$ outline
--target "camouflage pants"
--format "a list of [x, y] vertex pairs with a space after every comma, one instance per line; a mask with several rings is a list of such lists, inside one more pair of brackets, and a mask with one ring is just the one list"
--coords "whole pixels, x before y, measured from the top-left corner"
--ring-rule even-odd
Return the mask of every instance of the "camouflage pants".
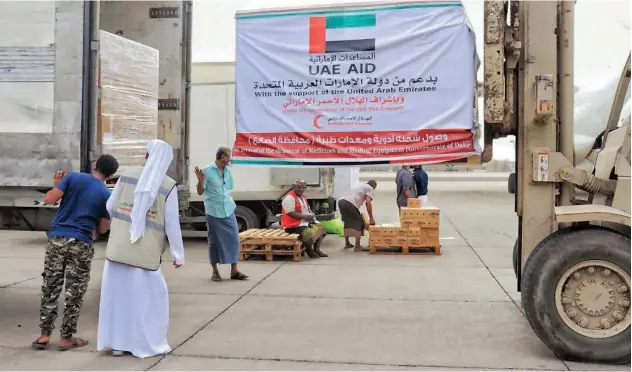
[[46, 248], [43, 276], [40, 315], [40, 328], [43, 335], [52, 335], [58, 313], [58, 299], [65, 284], [64, 316], [60, 332], [62, 338], [68, 338], [75, 334], [84, 296], [87, 289], [90, 278], [91, 265], [94, 254], [94, 248], [79, 240], [72, 238], [54, 237], [49, 239]]

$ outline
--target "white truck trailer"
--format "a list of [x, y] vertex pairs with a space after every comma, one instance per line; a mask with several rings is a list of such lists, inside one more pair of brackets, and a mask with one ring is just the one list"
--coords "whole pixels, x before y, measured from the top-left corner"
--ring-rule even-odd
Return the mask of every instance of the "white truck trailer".
[[[191, 36], [191, 1], [149, 1], [137, 2], [115, 1], [48, 1], [37, 2], [3, 1], [0, 20], [0, 107], [4, 113], [0, 123], [0, 228], [47, 230], [56, 206], [46, 207], [42, 205], [43, 194], [52, 186], [52, 175], [56, 170], [90, 172], [92, 165], [103, 149], [99, 130], [100, 90], [100, 34], [102, 30], [156, 49], [159, 54], [159, 82], [156, 101], [158, 107], [156, 132], [174, 147], [174, 161], [169, 173], [179, 182], [187, 185], [188, 172], [184, 172], [187, 155], [186, 130], [187, 100]], [[186, 201], [186, 191], [182, 195]]]

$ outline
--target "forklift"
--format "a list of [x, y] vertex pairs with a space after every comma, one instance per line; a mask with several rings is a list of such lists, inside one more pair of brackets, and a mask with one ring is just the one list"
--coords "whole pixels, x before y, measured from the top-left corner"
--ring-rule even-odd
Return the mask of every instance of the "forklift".
[[524, 314], [535, 333], [558, 357], [568, 360], [619, 364], [630, 363], [630, 268], [631, 264], [630, 217], [630, 116], [620, 121], [624, 99], [630, 83], [630, 56], [624, 66], [609, 117], [589, 156], [579, 164], [575, 164], [573, 143], [574, 75], [574, 1], [507, 1], [487, 0], [484, 5], [484, 152], [480, 155], [483, 162], [492, 160], [492, 140], [509, 135], [516, 136], [515, 210], [519, 218], [518, 238], [514, 248], [514, 266]]

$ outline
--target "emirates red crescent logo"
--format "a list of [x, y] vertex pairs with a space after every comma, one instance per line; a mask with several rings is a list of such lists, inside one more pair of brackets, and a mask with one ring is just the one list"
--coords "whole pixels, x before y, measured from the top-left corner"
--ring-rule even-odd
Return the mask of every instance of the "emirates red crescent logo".
[[324, 116], [322, 115], [318, 115], [314, 117], [313, 122], [313, 126], [318, 129], [321, 130], [325, 127], [320, 126], [318, 121], [319, 121], [320, 118]]

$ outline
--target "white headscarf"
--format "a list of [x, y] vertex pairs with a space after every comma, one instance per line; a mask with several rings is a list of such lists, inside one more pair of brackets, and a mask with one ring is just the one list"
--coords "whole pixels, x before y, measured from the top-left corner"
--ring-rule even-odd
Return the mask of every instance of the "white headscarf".
[[144, 235], [146, 215], [153, 204], [169, 167], [173, 158], [173, 151], [170, 145], [163, 141], [155, 139], [149, 142], [147, 146], [147, 152], [149, 155], [134, 191], [134, 201], [131, 216], [131, 225], [130, 229], [131, 243], [133, 244]]

